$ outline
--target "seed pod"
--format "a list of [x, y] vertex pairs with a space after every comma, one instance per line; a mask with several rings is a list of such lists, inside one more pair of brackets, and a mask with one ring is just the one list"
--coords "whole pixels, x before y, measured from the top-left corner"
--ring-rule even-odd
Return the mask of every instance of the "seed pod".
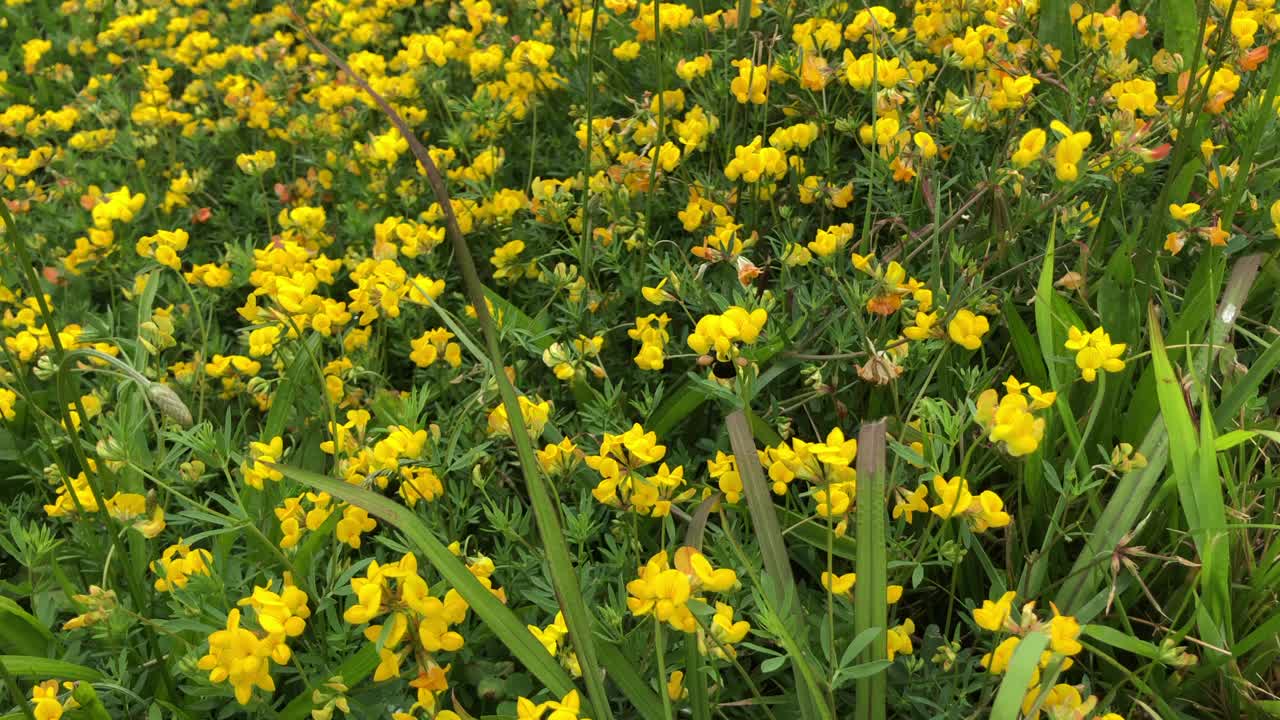
[[193, 422], [192, 415], [186, 405], [172, 389], [161, 383], [150, 383], [147, 387], [148, 396], [160, 410], [164, 416], [178, 423], [183, 427], [190, 427]]

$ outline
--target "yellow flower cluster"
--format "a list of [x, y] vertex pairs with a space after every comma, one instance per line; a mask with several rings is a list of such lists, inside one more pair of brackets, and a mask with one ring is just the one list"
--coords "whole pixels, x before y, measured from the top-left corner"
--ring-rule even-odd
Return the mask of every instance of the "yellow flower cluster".
[[[59, 685], [57, 681], [50, 679], [32, 686], [31, 693], [31, 706], [30, 711], [36, 720], [61, 720], [65, 711], [78, 709], [79, 705], [71, 696], [65, 701], [59, 700]], [[73, 683], [67, 682], [66, 686], [71, 687]]]
[[280, 472], [268, 466], [267, 463], [279, 463], [284, 453], [283, 446], [283, 439], [278, 436], [269, 439], [265, 442], [258, 441], [250, 443], [250, 450], [248, 454], [248, 459], [241, 469], [246, 485], [257, 490], [263, 490], [264, 481], [279, 481], [284, 477]]
[[588, 372], [595, 377], [604, 377], [606, 373], [598, 361], [600, 353], [604, 345], [604, 338], [601, 334], [590, 337], [581, 335], [567, 345], [563, 343], [554, 343], [543, 351], [542, 358], [544, 365], [551, 368], [558, 379], [568, 382], [576, 378], [585, 379]]
[[426, 368], [431, 366], [442, 357], [449, 366], [456, 369], [461, 365], [461, 346], [456, 342], [452, 342], [453, 333], [442, 327], [438, 327], [432, 330], [426, 331], [419, 337], [411, 340], [411, 351], [409, 358], [417, 367]]
[[1037, 386], [1018, 381], [1013, 375], [1004, 382], [1005, 394], [1001, 397], [995, 388], [984, 390], [977, 399], [975, 419], [987, 434], [988, 438], [1014, 457], [1024, 456], [1034, 452], [1039, 446], [1044, 433], [1045, 419], [1035, 416], [1033, 412], [1050, 407], [1056, 401], [1056, 392], [1046, 392]]
[[158, 592], [168, 592], [186, 587], [192, 575], [209, 575], [213, 556], [208, 550], [190, 547], [181, 540], [165, 548], [159, 560], [151, 562], [149, 566], [152, 572], [158, 576], [153, 585]]
[[724, 168], [724, 175], [731, 181], [741, 181], [747, 183], [756, 183], [762, 179], [777, 181], [786, 175], [789, 167], [786, 152], [774, 146], [763, 146], [763, 139], [757, 135], [749, 144], [736, 146], [733, 158]]
[[189, 239], [187, 231], [182, 229], [161, 230], [152, 235], [144, 236], [137, 241], [135, 248], [139, 256], [151, 258], [158, 263], [176, 271], [182, 267], [179, 253], [186, 249]]
[[[396, 563], [383, 565], [375, 561], [371, 562], [364, 577], [354, 577], [350, 582], [356, 601], [346, 609], [343, 617], [346, 622], [356, 626], [365, 625], [382, 617], [382, 623], [368, 625], [364, 631], [365, 638], [378, 646], [379, 664], [374, 674], [375, 683], [398, 677], [402, 674], [401, 664], [405, 658], [412, 658], [417, 664], [421, 673], [430, 674], [441, 670], [434, 657], [439, 653], [457, 651], [464, 645], [463, 636], [452, 628], [465, 620], [469, 607], [456, 590], [449, 589], [442, 598], [433, 596], [428, 585], [419, 573], [417, 558], [413, 553], [407, 553]], [[437, 692], [447, 688], [446, 682]]]
[[267, 587], [255, 587], [252, 595], [239, 601], [238, 605], [253, 607], [260, 632], [243, 626], [240, 608], [234, 608], [228, 614], [225, 628], [214, 632], [208, 637], [209, 651], [197, 663], [197, 668], [208, 672], [209, 682], [216, 684], [227, 682], [233, 687], [237, 703], [248, 706], [255, 688], [274, 693], [275, 684], [270, 672], [270, 664], [285, 665], [293, 654], [287, 642], [303, 633], [310, 613], [307, 594], [293, 584], [287, 573], [281, 590], [278, 594]]
[[967, 520], [974, 532], [983, 533], [989, 528], [1000, 528], [1009, 525], [1012, 520], [1011, 515], [1005, 511], [1002, 499], [993, 491], [984, 491], [975, 496], [970, 491], [967, 479], [955, 475], [949, 480], [944, 479], [942, 475], [935, 475], [932, 482], [934, 492], [938, 497], [938, 502], [930, 507], [930, 511], [942, 519], [961, 517]]
[[981, 345], [981, 339], [990, 329], [989, 322], [985, 316], [976, 314], [967, 309], [961, 309], [956, 313], [948, 324], [947, 332], [952, 341], [968, 350], [977, 350]]
[[655, 474], [647, 476], [639, 471], [665, 457], [666, 447], [657, 443], [656, 432], [646, 432], [638, 422], [623, 434], [605, 433], [598, 453], [584, 458], [587, 466], [596, 471], [601, 478], [592, 491], [592, 495], [603, 504], [644, 515], [663, 517], [670, 513], [672, 504], [685, 501], [694, 495], [695, 489], [680, 490], [686, 484], [683, 466], [670, 467], [665, 463], [661, 463]]
[[569, 645], [568, 638], [569, 631], [562, 612], [557, 612], [553, 622], [545, 628], [540, 628], [535, 625], [528, 625], [527, 628], [552, 657], [556, 657], [563, 666], [575, 677], [581, 677], [581, 667], [576, 654]]
[[[1031, 717], [1032, 707], [1042, 691], [1040, 680], [1041, 672], [1056, 658], [1061, 658], [1060, 672], [1073, 667], [1072, 657], [1084, 650], [1079, 638], [1083, 629], [1074, 617], [1061, 614], [1052, 603], [1053, 617], [1046, 621], [1035, 615], [1035, 601], [1025, 602], [1016, 618], [1012, 610], [1017, 592], [1008, 590], [997, 601], [985, 600], [972, 613], [975, 624], [981, 629], [994, 633], [1008, 635], [993, 650], [982, 657], [980, 665], [996, 676], [1005, 673], [1014, 652], [1023, 638], [1031, 632], [1042, 631], [1049, 635], [1049, 648], [1043, 652], [1028, 684], [1022, 707], [1024, 713]], [[1059, 684], [1047, 690], [1045, 699], [1040, 709], [1051, 717], [1088, 717], [1094, 710], [1098, 701], [1096, 697], [1083, 698], [1075, 686]], [[1104, 720], [1123, 720], [1120, 715], [1113, 713], [1098, 716]]]
[[824, 441], [812, 443], [796, 438], [759, 452], [760, 460], [768, 475], [774, 494], [785, 494], [790, 483], [797, 478], [807, 481], [815, 487], [811, 496], [815, 504], [815, 511], [820, 517], [838, 519], [833, 531], [840, 537], [847, 531], [849, 513], [854, 509], [857, 484], [857, 472], [853, 466], [858, 450], [857, 439], [846, 438], [842, 430], [837, 427], [829, 431]]
[[[331, 496], [323, 492], [316, 493], [308, 492], [297, 496], [284, 498], [281, 506], [274, 509], [280, 528], [281, 536], [280, 547], [286, 550], [297, 546], [304, 534], [303, 530], [312, 531], [319, 530], [329, 518], [334, 509]], [[304, 502], [311, 507], [304, 507]]]
[[516, 720], [591, 720], [587, 716], [581, 715], [581, 703], [577, 689], [573, 690], [558, 700], [548, 700], [541, 703], [536, 703], [522, 696], [517, 698], [516, 714]]
[[664, 369], [665, 355], [665, 348], [670, 336], [666, 329], [671, 319], [666, 313], [652, 314], [636, 317], [634, 327], [628, 330], [628, 337], [641, 343], [640, 349], [633, 359], [634, 363], [642, 370], [658, 371]]
[[[549, 401], [540, 400], [536, 401], [521, 395], [518, 399], [520, 413], [531, 436], [535, 437], [539, 436], [550, 419], [551, 405]], [[500, 403], [490, 411], [488, 418], [488, 428], [491, 435], [511, 437], [511, 429], [505, 404]]]
[[708, 314], [699, 319], [694, 331], [687, 339], [688, 346], [697, 353], [704, 355], [714, 354], [716, 359], [723, 362], [732, 360], [738, 357], [740, 344], [752, 345], [756, 343], [769, 314], [761, 307], [750, 311], [738, 306], [731, 306], [723, 314]]
[[1109, 334], [1100, 327], [1086, 333], [1073, 325], [1069, 329], [1065, 347], [1076, 352], [1075, 362], [1081, 373], [1082, 378], [1087, 382], [1092, 382], [1096, 379], [1099, 369], [1112, 374], [1124, 370], [1125, 364], [1121, 358], [1126, 348], [1125, 343], [1112, 343]]
[[[656, 620], [688, 634], [700, 631], [699, 622], [688, 605], [691, 600], [705, 601], [705, 593], [724, 593], [738, 586], [737, 575], [732, 569], [714, 568], [706, 557], [696, 549], [686, 546], [677, 549], [672, 567], [665, 550], [655, 554], [638, 572], [638, 578], [627, 583], [627, 605], [633, 615], [640, 616], [652, 615]], [[706, 653], [713, 645], [723, 653], [730, 653], [733, 645], [741, 641], [751, 627], [746, 621], [733, 621], [733, 608], [723, 603], [716, 602], [717, 612], [710, 625], [710, 645], [700, 640], [700, 647]], [[700, 639], [706, 635], [700, 632]]]

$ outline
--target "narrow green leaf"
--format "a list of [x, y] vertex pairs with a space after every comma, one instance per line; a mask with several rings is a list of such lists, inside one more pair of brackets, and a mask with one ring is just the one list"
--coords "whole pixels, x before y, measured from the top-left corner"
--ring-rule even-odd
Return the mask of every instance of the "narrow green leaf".
[[795, 538], [825, 553], [830, 540], [833, 555], [852, 561], [857, 561], [856, 543], [849, 537], [830, 538], [830, 530], [825, 523], [813, 518], [806, 517], [782, 507], [778, 507], [778, 518], [787, 528], [787, 536]]
[[545, 318], [531, 318], [522, 310], [487, 286], [482, 286], [485, 297], [493, 304], [496, 314], [502, 317], [502, 327], [516, 329], [526, 334], [531, 343], [541, 350], [549, 348], [553, 342], [552, 336], [548, 333]]
[[696, 642], [685, 641], [686, 662], [684, 682], [689, 694], [688, 698], [694, 720], [710, 720], [710, 703], [706, 677], [703, 672], [705, 659], [699, 651]]
[[1034, 312], [1037, 338], [1039, 342], [1041, 356], [1047, 367], [1047, 385], [1055, 391], [1059, 386], [1058, 378], [1059, 373], [1052, 359], [1059, 354], [1058, 347], [1054, 341], [1055, 335], [1052, 311], [1053, 279], [1056, 230], [1056, 223], [1051, 230], [1050, 236], [1039, 278], [1035, 297]]
[[312, 362], [313, 354], [319, 352], [321, 337], [318, 333], [311, 333], [299, 347], [275, 392], [274, 398], [263, 425], [263, 437], [270, 438], [282, 435], [287, 423], [292, 417], [305, 398], [316, 395], [313, 390], [322, 380], [317, 377]]
[[1270, 377], [1280, 365], [1280, 341], [1274, 341], [1267, 348], [1252, 364], [1247, 372], [1227, 390], [1214, 414], [1214, 420], [1220, 427], [1231, 421], [1248, 400], [1254, 396], [1264, 380]]
[[0, 596], [0, 648], [9, 653], [28, 656], [46, 656], [53, 640], [53, 634], [46, 626], [11, 599]]
[[1160, 650], [1153, 644], [1139, 639], [1108, 626], [1089, 624], [1082, 628], [1083, 634], [1098, 640], [1107, 645], [1153, 660], [1157, 659], [1160, 655]]
[[1074, 61], [1076, 55], [1075, 46], [1075, 33], [1069, 11], [1071, 3], [1067, 0], [1042, 0], [1039, 16], [1040, 20], [1038, 37], [1041, 43], [1051, 45], [1062, 52], [1062, 60], [1067, 63]]
[[1246, 430], [1241, 429], [1228, 432], [1217, 437], [1214, 442], [1214, 451], [1221, 452], [1234, 448], [1260, 436], [1265, 437], [1275, 442], [1280, 442], [1280, 433], [1272, 431], [1260, 430]]
[[487, 590], [428, 528], [423, 521], [409, 510], [385, 497], [364, 489], [308, 471], [293, 467], [271, 464], [273, 468], [296, 481], [325, 492], [334, 497], [362, 508], [400, 531], [410, 543], [466, 601], [479, 618], [528, 670], [554, 694], [563, 695], [575, 689], [571, 679], [513, 613]]
[[1006, 299], [1002, 311], [1006, 326], [1009, 330], [1013, 348], [1026, 379], [1040, 386], [1045, 387], [1050, 385], [1044, 358], [1028, 327], [1011, 299]]
[[[356, 654], [348, 658], [333, 672], [321, 679], [326, 682], [330, 676], [341, 676], [343, 684], [353, 688], [372, 674], [379, 662], [377, 650], [373, 644], [367, 644]], [[314, 708], [312, 693], [316, 688], [308, 688], [296, 696], [278, 716], [278, 720], [305, 720]]]
[[857, 680], [882, 674], [893, 662], [885, 659], [858, 664], [838, 672], [834, 687], [839, 688], [846, 682], [850, 680]]
[[0, 656], [0, 661], [11, 674], [20, 677], [33, 677], [43, 679], [74, 680], [90, 682], [102, 681], [106, 678], [97, 670], [70, 662], [42, 657], [15, 655]]
[[[726, 424], [732, 448], [742, 480], [744, 494], [771, 588], [760, 588], [760, 598], [774, 598], [780, 602], [797, 594], [786, 547], [774, 505], [745, 412], [740, 409], [732, 412], [726, 417]], [[809, 665], [806, 652], [801, 640], [784, 627], [785, 632], [779, 639], [792, 657], [798, 691], [802, 693], [800, 700], [802, 716], [814, 710], [821, 717], [831, 717], [831, 709], [817, 687], [816, 674]], [[792, 618], [779, 618], [785, 627]], [[807, 689], [808, 697], [802, 696]]]
[[[887, 658], [887, 637], [883, 629], [888, 627], [888, 609], [885, 591], [887, 583], [886, 446], [886, 422], [882, 419], [862, 425], [858, 438], [856, 508], [856, 568], [860, 582], [854, 586], [854, 629], [859, 635], [875, 629], [868, 646], [859, 653], [862, 664], [872, 664]], [[857, 678], [855, 716], [859, 720], [883, 720], [887, 712], [887, 679], [884, 673], [870, 673]]]
[[1202, 524], [1200, 529], [1203, 540], [1201, 548], [1202, 566], [1199, 578], [1203, 589], [1206, 608], [1220, 629], [1215, 635], [1221, 638], [1224, 646], [1229, 646], [1233, 641], [1230, 590], [1231, 573], [1230, 550], [1226, 511], [1215, 448], [1215, 430], [1211, 413], [1207, 385], [1201, 383], [1200, 437], [1197, 450], [1198, 470], [1195, 477], [1197, 500], [1202, 503], [1199, 509]]
[[1189, 0], [1160, 0], [1158, 20], [1164, 39], [1164, 47], [1173, 52], [1180, 53], [1189, 62], [1195, 50], [1197, 25], [1196, 3]]
[[[649, 685], [637, 672], [634, 666], [618, 647], [609, 642], [597, 639], [596, 645], [600, 661], [615, 685], [621, 690], [631, 704], [641, 716], [647, 720], [662, 720], [662, 702]], [[687, 643], [693, 645], [696, 652], [696, 643]]]
[[1151, 306], [1149, 310], [1149, 326], [1152, 361], [1161, 416], [1170, 440], [1170, 460], [1183, 507], [1192, 528], [1200, 526], [1192, 474], [1194, 470], [1197, 442], [1196, 435], [1184, 397], [1181, 381], [1175, 373], [1168, 358], [1155, 307]]
[[871, 627], [863, 630], [856, 635], [842, 654], [839, 667], [843, 668], [850, 665], [856, 657], [860, 654], [867, 648], [877, 635], [884, 631], [882, 627]]
[[1041, 655], [1049, 643], [1049, 636], [1042, 631], [1034, 631], [1023, 638], [1015, 649], [995, 698], [990, 716], [990, 720], [1017, 720], [1023, 700], [1028, 690], [1033, 674], [1038, 669]]

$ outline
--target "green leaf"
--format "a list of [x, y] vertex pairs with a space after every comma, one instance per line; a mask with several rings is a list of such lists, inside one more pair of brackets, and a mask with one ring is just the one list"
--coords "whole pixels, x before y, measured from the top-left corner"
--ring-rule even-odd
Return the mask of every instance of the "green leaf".
[[771, 673], [777, 671], [785, 665], [788, 659], [788, 657], [784, 655], [779, 655], [767, 659], [762, 662], [760, 666], [761, 671], [765, 673]]
[[1257, 437], [1264, 437], [1274, 442], [1280, 443], [1280, 432], [1264, 430], [1234, 430], [1217, 437], [1214, 442], [1214, 448], [1216, 452], [1222, 452], [1236, 447]]
[[1075, 33], [1069, 11], [1071, 3], [1067, 0], [1042, 0], [1039, 16], [1039, 39], [1041, 43], [1051, 45], [1062, 52], [1062, 61], [1071, 63], [1075, 58]]
[[778, 507], [778, 518], [788, 529], [785, 535], [793, 537], [825, 553], [830, 540], [833, 555], [852, 561], [857, 561], [856, 544], [851, 538], [845, 537], [831, 538], [830, 529], [819, 519], [804, 516], [782, 507]]
[[857, 634], [849, 644], [841, 656], [840, 667], [844, 668], [848, 666], [852, 663], [856, 656], [863, 652], [883, 629], [880, 627], [871, 627], [863, 630]]
[[[660, 697], [652, 690], [647, 682], [637, 673], [633, 665], [618, 647], [609, 642], [597, 639], [596, 646], [600, 661], [607, 672], [607, 677], [613, 681], [640, 715], [647, 720], [662, 720], [662, 703]], [[686, 643], [696, 652], [698, 643]], [[688, 682], [690, 673], [686, 673], [686, 685]], [[691, 698], [695, 692], [691, 686], [690, 691]]]
[[[767, 599], [771, 597], [780, 602], [789, 597], [795, 597], [797, 592], [784, 539], [782, 535], [775, 506], [762, 468], [746, 414], [743, 410], [734, 410], [725, 419], [731, 444], [738, 466], [755, 536], [760, 548], [767, 576], [765, 582], [770, 587], [760, 589], [759, 597]], [[809, 694], [800, 698], [802, 716], [816, 711], [819, 717], [830, 718], [832, 712], [818, 686], [817, 674], [811, 666], [801, 635], [792, 632], [788, 625], [791, 618], [783, 618], [779, 612], [782, 634], [779, 639], [792, 657], [796, 676], [797, 691]]]
[[1280, 340], [1271, 343], [1267, 348], [1251, 365], [1248, 371], [1227, 390], [1214, 414], [1214, 420], [1220, 426], [1228, 423], [1257, 391], [1265, 379], [1269, 378], [1280, 364]]
[[1164, 47], [1173, 52], [1180, 53], [1189, 62], [1195, 50], [1198, 23], [1196, 7], [1197, 3], [1186, 0], [1160, 0], [1159, 12], [1157, 16], [1159, 28], [1164, 37]]
[[885, 659], [855, 665], [851, 667], [839, 670], [833, 683], [833, 690], [842, 687], [848, 680], [858, 680], [882, 674], [893, 662]]
[[296, 481], [328, 493], [334, 497], [362, 508], [401, 532], [409, 542], [467, 602], [479, 618], [512, 653], [540, 682], [557, 695], [564, 695], [576, 688], [568, 675], [514, 614], [485, 588], [412, 511], [385, 497], [359, 487], [298, 468], [272, 464], [273, 468]]
[[43, 679], [74, 680], [90, 682], [102, 681], [106, 678], [97, 670], [70, 662], [42, 657], [15, 655], [0, 656], [0, 661], [10, 674], [20, 677], [33, 677]]
[[263, 437], [269, 439], [282, 435], [288, 422], [301, 404], [310, 396], [314, 396], [314, 389], [323, 380], [317, 377], [313, 364], [313, 357], [319, 352], [322, 336], [317, 333], [312, 333], [300, 344], [279, 385], [263, 425]]
[[[355, 686], [372, 674], [379, 662], [377, 650], [373, 644], [366, 644], [360, 651], [343, 662], [334, 672], [328, 673], [322, 678], [326, 683], [331, 676], [341, 676], [342, 682], [350, 688]], [[305, 720], [313, 710], [312, 693], [318, 688], [309, 688], [297, 695], [279, 715], [278, 720]]]
[[526, 334], [531, 343], [541, 350], [545, 350], [553, 344], [553, 339], [548, 330], [545, 317], [532, 318], [519, 308], [487, 286], [483, 286], [483, 292], [485, 296], [494, 307], [496, 312], [502, 316], [501, 326], [505, 328], [516, 329]]
[[1013, 348], [1026, 379], [1044, 388], [1050, 385], [1044, 358], [1028, 328], [1011, 299], [1006, 299], [1003, 308], [1003, 316], [1010, 333]]
[[1218, 639], [1230, 630], [1230, 599], [1229, 590], [1230, 570], [1229, 547], [1226, 534], [1225, 507], [1217, 468], [1213, 422], [1208, 406], [1207, 392], [1202, 384], [1202, 413], [1199, 434], [1195, 431], [1181, 383], [1168, 358], [1153, 305], [1149, 310], [1152, 361], [1161, 413], [1170, 441], [1170, 460], [1180, 505], [1202, 563], [1202, 570], [1198, 578], [1204, 597], [1206, 612], [1198, 619], [1210, 619], [1215, 628], [1201, 623], [1200, 631], [1205, 640], [1213, 644], [1221, 644]]
[[51, 631], [42, 623], [12, 600], [6, 597], [0, 597], [0, 649], [16, 655], [44, 657], [48, 654], [53, 638]]
[[1102, 625], [1089, 624], [1082, 628], [1083, 634], [1098, 640], [1107, 645], [1153, 660], [1157, 659], [1160, 655], [1160, 651], [1156, 646], [1110, 627]]
[[[870, 642], [859, 652], [863, 665], [870, 665], [887, 658], [887, 636], [883, 629], [888, 627], [888, 608], [886, 595], [888, 546], [886, 502], [887, 492], [886, 443], [886, 422], [882, 419], [861, 425], [858, 437], [856, 507], [856, 566], [860, 582], [854, 586], [854, 628], [859, 637], [870, 633]], [[855, 716], [858, 720], [882, 720], [886, 717], [887, 697], [887, 677], [882, 673], [872, 672], [857, 677]]]
[[991, 720], [1017, 720], [1032, 677], [1038, 668], [1041, 655], [1049, 643], [1049, 636], [1042, 631], [1034, 631], [1023, 638], [1015, 649], [995, 698], [990, 716]]

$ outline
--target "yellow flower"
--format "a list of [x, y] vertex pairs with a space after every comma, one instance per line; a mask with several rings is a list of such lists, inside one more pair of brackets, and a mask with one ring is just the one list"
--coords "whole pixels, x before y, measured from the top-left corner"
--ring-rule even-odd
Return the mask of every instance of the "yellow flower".
[[1005, 672], [1012, 657], [1013, 653], [1020, 641], [1019, 637], [1014, 636], [1007, 638], [1000, 643], [992, 653], [988, 653], [981, 658], [980, 664], [991, 673], [998, 675]]
[[938, 149], [936, 144], [932, 137], [927, 133], [923, 132], [918, 132], [913, 135], [913, 141], [920, 152], [921, 157], [928, 159], [935, 157], [938, 153]]
[[716, 612], [712, 619], [711, 634], [718, 642], [714, 654], [718, 657], [733, 653], [731, 646], [742, 641], [750, 630], [750, 624], [744, 620], [734, 621], [734, 608], [722, 602], [716, 602]]
[[[31, 703], [34, 716], [38, 720], [58, 720], [62, 717], [64, 710], [68, 709], [58, 698], [58, 684], [56, 680], [47, 680], [32, 687]], [[75, 707], [74, 701], [68, 701], [69, 707]]]
[[666, 685], [667, 697], [673, 701], [678, 701], [688, 697], [688, 690], [684, 686], [684, 671], [676, 670], [671, 672]]
[[731, 92], [740, 104], [750, 103], [760, 105], [766, 102], [769, 83], [768, 67], [754, 65], [748, 58], [743, 58], [730, 63], [738, 69], [738, 76], [731, 81]]
[[664, 278], [654, 287], [643, 287], [641, 293], [645, 300], [654, 305], [660, 305], [666, 302], [678, 299], [664, 288], [668, 281], [668, 278]]
[[264, 480], [279, 481], [284, 477], [280, 472], [269, 467], [266, 463], [278, 463], [283, 455], [283, 439], [277, 436], [265, 442], [251, 442], [248, 462], [241, 468], [245, 483], [249, 486], [262, 491]]
[[1202, 207], [1198, 204], [1194, 203], [1187, 203], [1183, 204], [1170, 204], [1169, 211], [1174, 220], [1181, 222], [1189, 221]]
[[909, 339], [915, 341], [920, 341], [934, 336], [934, 327], [938, 319], [937, 313], [930, 313], [920, 310], [916, 312], [913, 325], [904, 327], [902, 331], [904, 336]]
[[856, 582], [856, 573], [848, 573], [838, 576], [828, 572], [824, 571], [821, 576], [821, 585], [831, 593], [838, 595], [850, 595]]
[[344, 509], [342, 518], [335, 527], [335, 536], [338, 541], [347, 544], [354, 549], [361, 547], [362, 542], [361, 535], [376, 528], [377, 524], [375, 520], [369, 517], [367, 511], [360, 507], [349, 505]]
[[638, 57], [641, 47], [639, 43], [634, 41], [626, 41], [617, 46], [612, 49], [612, 53], [615, 58], [624, 62], [629, 62], [634, 60]]
[[960, 309], [948, 324], [948, 334], [952, 341], [969, 350], [977, 350], [981, 345], [981, 339], [989, 330], [989, 322], [985, 316], [978, 315], [966, 309]]
[[1011, 521], [1011, 516], [1003, 510], [1003, 501], [996, 493], [989, 491], [982, 491], [970, 509], [971, 523], [975, 532], [983, 532], [989, 528], [998, 528], [1007, 526]]
[[897, 490], [897, 499], [891, 515], [895, 520], [904, 515], [908, 523], [913, 522], [913, 512], [929, 512], [929, 506], [926, 501], [928, 493], [926, 486], [921, 483], [915, 491], [908, 493], [900, 486]]
[[911, 636], [915, 630], [914, 622], [908, 618], [901, 624], [887, 630], [887, 659], [892, 661], [897, 654], [912, 654], [914, 650]]
[[958, 476], [952, 477], [949, 481], [944, 479], [942, 475], [935, 475], [933, 482], [934, 491], [940, 498], [939, 502], [930, 508], [933, 513], [944, 519], [948, 519], [967, 512], [972, 504], [974, 499], [969, 490], [967, 480]]
[[14, 420], [16, 416], [14, 409], [17, 397], [16, 393], [6, 388], [0, 387], [0, 417], [10, 421]]
[[523, 277], [536, 277], [536, 266], [532, 264], [519, 264], [519, 257], [525, 248], [525, 243], [520, 240], [512, 240], [496, 249], [489, 261], [495, 269], [493, 275], [496, 280], [513, 282]]
[[1057, 179], [1062, 182], [1071, 182], [1078, 178], [1079, 171], [1078, 166], [1083, 157], [1085, 151], [1092, 140], [1091, 134], [1086, 131], [1077, 132], [1072, 130], [1060, 121], [1055, 120], [1051, 124], [1051, 129], [1061, 137], [1055, 149], [1053, 162]]
[[242, 705], [248, 705], [255, 687], [271, 693], [276, 689], [269, 672], [269, 663], [279, 643], [268, 638], [262, 638], [240, 625], [241, 618], [239, 609], [232, 609], [228, 615], [225, 629], [216, 631], [209, 636], [209, 652], [198, 661], [197, 667], [209, 672], [209, 681], [215, 684], [228, 682], [233, 686], [237, 702]]
[[852, 237], [854, 232], [854, 227], [852, 223], [844, 223], [840, 225], [835, 225], [817, 231], [816, 239], [807, 244], [807, 249], [820, 258], [827, 258], [842, 250]]
[[[540, 436], [550, 417], [551, 405], [549, 401], [534, 401], [523, 395], [518, 398], [519, 409], [525, 424], [530, 434], [535, 437]], [[505, 403], [499, 403], [488, 415], [488, 427], [490, 435], [511, 436], [511, 431]]]
[[753, 344], [757, 341], [768, 316], [766, 310], [758, 308], [750, 311], [738, 306], [731, 306], [723, 314], [703, 316], [698, 322], [693, 333], [687, 339], [688, 346], [699, 354], [713, 354], [721, 361], [730, 361], [738, 355], [738, 343]]
[[1099, 370], [1111, 373], [1119, 372], [1124, 369], [1125, 363], [1121, 358], [1127, 346], [1123, 343], [1112, 343], [1109, 335], [1100, 327], [1088, 333], [1082, 331], [1073, 325], [1069, 330], [1065, 347], [1076, 352], [1076, 363], [1081, 372], [1082, 378], [1087, 382], [1093, 382], [1096, 378]]
[[1005, 621], [1010, 617], [1013, 601], [1016, 596], [1016, 591], [1008, 591], [997, 601], [984, 600], [981, 607], [973, 609], [973, 617], [978, 626], [988, 631], [999, 632], [1004, 628]]
[[1050, 646], [1054, 652], [1066, 655], [1076, 655], [1084, 648], [1078, 640], [1081, 631], [1081, 627], [1074, 617], [1061, 614], [1055, 605], [1050, 604], [1055, 615], [1049, 624]]
[[1025, 133], [1018, 142], [1018, 149], [1012, 154], [1012, 163], [1019, 169], [1026, 167], [1040, 158], [1046, 143], [1047, 135], [1043, 129], [1033, 128]]
[[731, 505], [737, 504], [741, 498], [744, 488], [737, 466], [735, 457], [731, 454], [726, 454], [718, 450], [714, 459], [707, 462], [708, 474], [717, 481], [720, 492], [725, 496], [725, 502]]

